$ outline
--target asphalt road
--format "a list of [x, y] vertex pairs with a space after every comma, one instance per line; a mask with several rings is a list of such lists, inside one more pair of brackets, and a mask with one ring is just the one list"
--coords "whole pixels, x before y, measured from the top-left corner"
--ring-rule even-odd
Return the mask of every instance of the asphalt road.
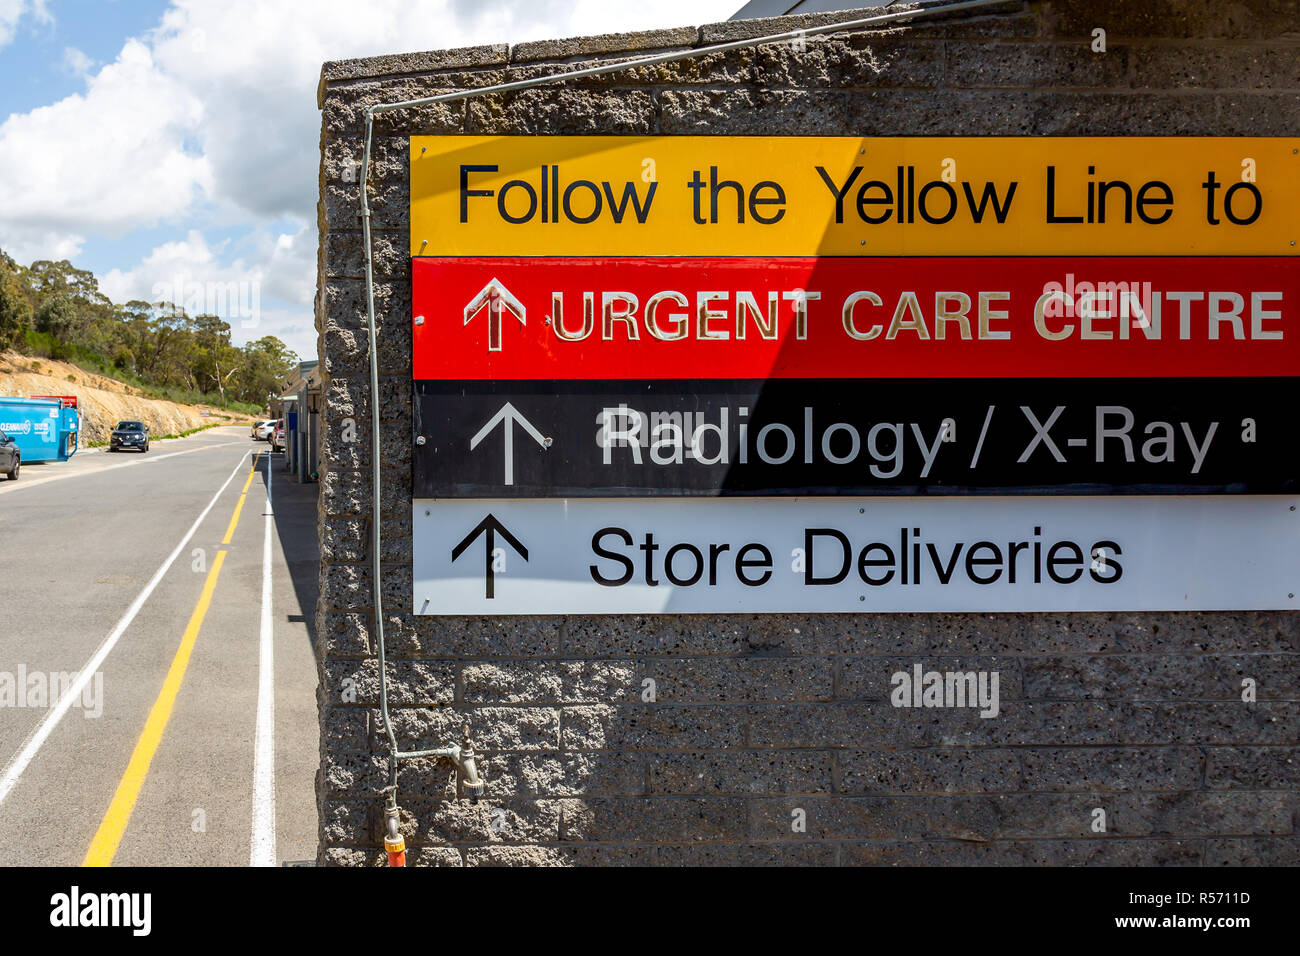
[[289, 481], [282, 456], [249, 439], [247, 428], [229, 427], [152, 445], [148, 454], [82, 451], [65, 463], [25, 464], [18, 482], [0, 481], [0, 865], [268, 865], [313, 859], [316, 845], [314, 774], [318, 761], [316, 674], [311, 642], [316, 590], [316, 487]]

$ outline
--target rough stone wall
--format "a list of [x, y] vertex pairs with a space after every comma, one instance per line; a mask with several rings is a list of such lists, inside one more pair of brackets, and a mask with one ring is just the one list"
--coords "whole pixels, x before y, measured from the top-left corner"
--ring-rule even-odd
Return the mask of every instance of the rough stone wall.
[[[553, 87], [379, 117], [373, 183], [383, 460], [384, 607], [396, 730], [403, 748], [444, 746], [466, 721], [485, 756], [488, 796], [476, 807], [459, 798], [450, 762], [405, 762], [399, 789], [411, 864], [1045, 863], [1230, 865], [1300, 863], [1296, 824], [1300, 802], [1300, 617], [1297, 613], [840, 616], [413, 618], [411, 611], [410, 449], [412, 444], [407, 136], [412, 133], [981, 135], [1296, 135], [1300, 108], [1300, 3], [1259, 0], [1021, 2], [882, 33], [808, 39], [805, 53], [769, 45]], [[387, 773], [370, 605], [370, 421], [362, 248], [356, 179], [366, 105], [555, 71], [613, 56], [689, 47], [825, 21], [815, 16], [327, 63], [321, 76], [322, 141], [318, 329], [328, 384], [320, 504], [321, 602], [318, 610], [322, 744], [318, 789], [321, 863], [372, 864], [382, 861], [381, 789]], [[896, 710], [888, 704], [889, 674], [918, 662], [937, 669], [996, 669], [1001, 673], [1002, 716], [983, 720], [972, 710]], [[1259, 680], [1259, 702], [1241, 703], [1242, 676]], [[657, 680], [658, 703], [641, 704], [641, 679]], [[1091, 30], [1107, 29], [1108, 53], [1090, 52]], [[1090, 831], [1095, 807], [1107, 810], [1107, 833]], [[806, 811], [806, 833], [791, 832], [793, 809]], [[345, 420], [355, 420], [356, 442], [343, 441]]]

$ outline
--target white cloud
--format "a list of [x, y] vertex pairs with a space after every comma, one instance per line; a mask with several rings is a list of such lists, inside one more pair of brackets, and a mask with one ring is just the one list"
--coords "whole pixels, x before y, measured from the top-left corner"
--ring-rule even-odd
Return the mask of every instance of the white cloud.
[[189, 314], [217, 314], [231, 323], [233, 340], [238, 344], [269, 334], [278, 336], [302, 355], [314, 355], [316, 342], [311, 310], [315, 279], [315, 233], [304, 226], [293, 234], [256, 229], [242, 239], [209, 242], [199, 230], [190, 230], [185, 238], [158, 245], [133, 268], [112, 270], [100, 277], [100, 291], [117, 303], [138, 300], [149, 302], [170, 301], [185, 308]]
[[45, 230], [38, 227], [19, 232], [6, 230], [0, 248], [18, 262], [26, 264], [39, 259], [71, 259], [81, 253], [86, 238], [83, 234], [57, 230]]
[[191, 209], [196, 197], [212, 191], [208, 160], [185, 146], [203, 117], [203, 101], [156, 67], [149, 46], [133, 39], [124, 46], [117, 59], [90, 78], [85, 92], [24, 114], [12, 114], [0, 127], [0, 219], [7, 245], [33, 245], [43, 236], [58, 236], [62, 247], [87, 234], [120, 236], [134, 229], [170, 220]]
[[172, 283], [180, 275], [184, 282], [215, 284], [246, 281], [259, 284], [263, 296], [298, 306], [310, 306], [314, 290], [314, 237], [305, 226], [293, 234], [257, 229], [238, 241], [227, 239], [211, 244], [199, 230], [191, 229], [184, 238], [156, 246], [140, 263], [129, 269], [113, 269], [100, 278], [101, 291], [115, 301], [124, 302], [131, 298], [153, 301], [163, 294], [154, 287], [160, 283]]
[[87, 77], [94, 63], [89, 56], [79, 49], [72, 47], [64, 48], [62, 64], [65, 71], [75, 76], [83, 78]]
[[321, 65], [325, 60], [409, 51], [686, 24], [701, 16], [724, 17], [734, 10], [739, 0], [670, 0], [656, 4], [612, 4], [602, 0], [385, 0], [358, 5], [354, 0], [293, 0], [271, 4], [260, 0], [233, 0], [220, 4], [190, 0], [176, 0], [151, 40], [159, 68], [205, 102], [207, 110], [199, 135], [203, 154], [212, 163], [214, 196], [256, 216], [298, 215], [308, 219], [315, 200], [320, 120], [314, 97]]
[[52, 24], [53, 19], [47, 8], [47, 0], [0, 0], [0, 48], [8, 45], [14, 38], [18, 24], [24, 16], [30, 14], [37, 23]]
[[[173, 0], [155, 30], [126, 42], [116, 60], [98, 69], [70, 50], [66, 62], [86, 68], [86, 91], [28, 113], [11, 115], [0, 128], [0, 243], [20, 260], [76, 255], [88, 237], [114, 237], [162, 223], [190, 230], [186, 239], [160, 246], [140, 262], [104, 276], [105, 291], [116, 300], [137, 295], [180, 261], [199, 271], [256, 277], [278, 301], [308, 310], [315, 279], [315, 213], [320, 119], [314, 95], [322, 61], [342, 58], [681, 25], [726, 18], [741, 0], [662, 0], [657, 4], [613, 4], [600, 0], [302, 0], [226, 0]], [[0, 42], [26, 8], [48, 19], [43, 2], [0, 1]], [[248, 242], [208, 246], [199, 230], [214, 225], [249, 229]], [[294, 223], [287, 238], [269, 234], [270, 222]]]

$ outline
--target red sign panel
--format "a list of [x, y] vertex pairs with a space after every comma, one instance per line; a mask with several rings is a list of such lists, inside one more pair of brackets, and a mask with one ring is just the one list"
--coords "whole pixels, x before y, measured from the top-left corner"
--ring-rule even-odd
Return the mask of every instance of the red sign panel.
[[1015, 378], [1295, 376], [1300, 373], [1300, 273], [1293, 260], [1269, 257], [1127, 258], [562, 258], [414, 258], [413, 262], [414, 380], [880, 378]]

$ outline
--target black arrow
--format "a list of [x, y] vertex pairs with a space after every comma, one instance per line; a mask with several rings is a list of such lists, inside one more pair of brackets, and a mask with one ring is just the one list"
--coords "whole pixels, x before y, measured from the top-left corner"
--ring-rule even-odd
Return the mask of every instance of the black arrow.
[[489, 514], [467, 534], [452, 551], [452, 561], [457, 560], [460, 556], [481, 534], [486, 533], [485, 579], [486, 585], [486, 599], [494, 599], [494, 583], [493, 556], [496, 534], [500, 533], [521, 557], [528, 562], [528, 549], [498, 521], [493, 514]]

